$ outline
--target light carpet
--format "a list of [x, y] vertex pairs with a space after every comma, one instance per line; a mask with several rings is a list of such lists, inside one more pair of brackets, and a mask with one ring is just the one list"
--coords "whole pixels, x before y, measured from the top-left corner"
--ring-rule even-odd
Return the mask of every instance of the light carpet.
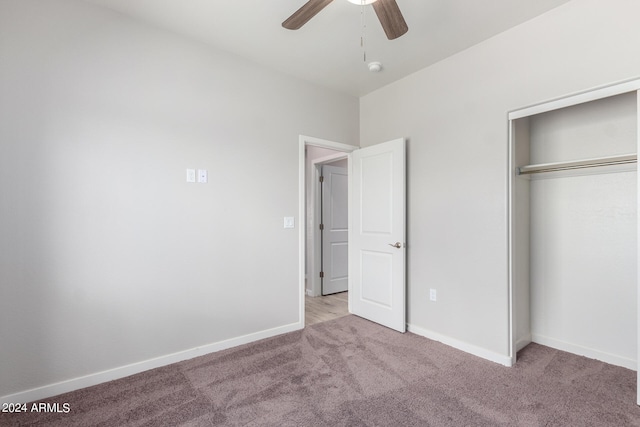
[[636, 404], [636, 372], [535, 344], [521, 351], [516, 366], [509, 368], [481, 359], [411, 333], [401, 334], [357, 317], [350, 315], [293, 332], [47, 399], [46, 402], [69, 402], [70, 412], [66, 414], [0, 414], [0, 425], [87, 426], [473, 426], [640, 426], [640, 409]]

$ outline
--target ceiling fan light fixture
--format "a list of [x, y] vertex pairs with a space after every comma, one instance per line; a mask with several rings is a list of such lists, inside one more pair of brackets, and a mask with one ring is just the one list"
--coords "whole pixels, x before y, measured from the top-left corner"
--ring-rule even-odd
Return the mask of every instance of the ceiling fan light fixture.
[[358, 5], [367, 5], [373, 3], [378, 0], [348, 0], [350, 3]]

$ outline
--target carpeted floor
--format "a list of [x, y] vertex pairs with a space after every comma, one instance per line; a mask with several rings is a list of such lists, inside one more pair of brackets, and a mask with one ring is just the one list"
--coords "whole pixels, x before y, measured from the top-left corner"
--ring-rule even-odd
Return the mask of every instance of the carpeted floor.
[[509, 368], [475, 357], [410, 333], [401, 334], [354, 316], [349, 316], [311, 326], [306, 329], [227, 350], [48, 399], [47, 402], [70, 403], [69, 414], [0, 414], [0, 425], [89, 426], [492, 426], [640, 426], [640, 408], [635, 404], [636, 372], [533, 344], [521, 351], [517, 365]]

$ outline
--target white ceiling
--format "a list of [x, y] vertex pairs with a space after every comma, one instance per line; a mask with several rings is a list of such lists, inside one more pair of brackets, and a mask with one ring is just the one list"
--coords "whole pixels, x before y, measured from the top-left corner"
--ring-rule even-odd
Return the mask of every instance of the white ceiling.
[[387, 40], [371, 6], [364, 6], [364, 37], [367, 62], [378, 61], [383, 63], [383, 71], [379, 73], [368, 72], [361, 45], [363, 7], [351, 4], [346, 0], [335, 0], [298, 31], [290, 31], [281, 27], [282, 22], [307, 1], [305, 0], [85, 0], [120, 12], [201, 41], [268, 67], [335, 90], [358, 96], [363, 95], [432, 64], [569, 1], [565, 0], [396, 0], [409, 27], [409, 33], [393, 41]]

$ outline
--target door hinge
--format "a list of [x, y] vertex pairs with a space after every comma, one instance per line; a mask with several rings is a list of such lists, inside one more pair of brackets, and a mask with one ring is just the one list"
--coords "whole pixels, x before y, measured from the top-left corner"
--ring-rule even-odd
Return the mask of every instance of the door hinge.
[[322, 184], [324, 181], [324, 176], [320, 176], [319, 179], [319, 180]]
[[320, 278], [324, 278], [324, 272], [321, 271], [320, 274]]
[[319, 230], [324, 230], [324, 224], [320, 224], [319, 228], [321, 229]]

